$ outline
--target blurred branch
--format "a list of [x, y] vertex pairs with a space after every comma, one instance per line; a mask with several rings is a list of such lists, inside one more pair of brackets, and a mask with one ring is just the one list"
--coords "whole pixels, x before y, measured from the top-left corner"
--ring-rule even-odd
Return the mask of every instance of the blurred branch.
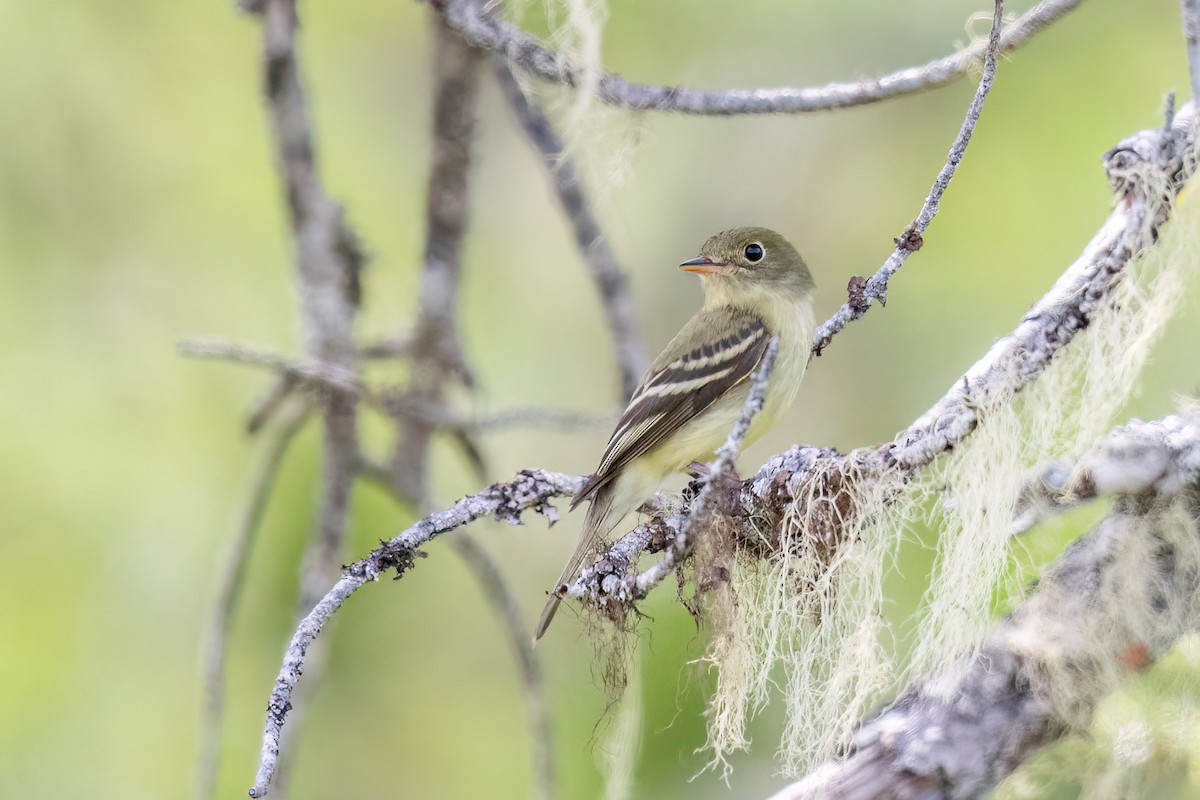
[[[1196, 106], [1189, 102], [1174, 116], [1172, 127], [1145, 129], [1123, 140], [1105, 155], [1105, 168], [1113, 185], [1122, 193], [1113, 212], [1083, 252], [1008, 335], [1000, 339], [931, 408], [891, 442], [844, 456], [827, 449], [795, 447], [770, 459], [754, 477], [744, 482], [735, 501], [740, 519], [778, 520], [797, 493], [839, 464], [850, 464], [861, 477], [879, 476], [892, 469], [911, 476], [960, 444], [975, 430], [978, 420], [1038, 379], [1058, 352], [1072, 341], [1108, 303], [1128, 264], [1159, 241], [1159, 230], [1171, 214], [1175, 198], [1195, 167], [1188, 154], [1196, 138]], [[634, 575], [638, 554], [678, 530], [686, 510], [655, 518], [618, 540], [565, 593], [598, 604], [627, 603], [641, 598]], [[746, 542], [762, 538], [753, 525], [746, 524], [742, 532]]]
[[896, 241], [896, 248], [878, 271], [868, 281], [858, 277], [851, 279], [848, 289], [849, 300], [828, 320], [816, 330], [814, 335], [813, 356], [820, 356], [833, 337], [850, 322], [864, 316], [875, 300], [885, 306], [889, 281], [912, 253], [923, 246], [922, 235], [938, 212], [941, 199], [962, 160], [992, 86], [998, 64], [1003, 23], [1003, 0], [995, 0], [994, 11], [983, 73], [960, 129], [951, 147], [947, 158], [917, 216], [905, 229]]
[[206, 338], [184, 340], [177, 344], [177, 351], [185, 357], [224, 361], [268, 368], [279, 373], [284, 378], [325, 387], [332, 391], [357, 395], [366, 391], [356, 368], [314, 358], [289, 358], [272, 352], [222, 340]]
[[551, 721], [541, 669], [533, 653], [532, 637], [525, 625], [520, 607], [503, 574], [489, 553], [476, 539], [465, 532], [452, 536], [452, 546], [473, 572], [489, 606], [497, 612], [508, 635], [509, 645], [516, 656], [528, 715], [534, 759], [534, 799], [549, 800], [555, 796], [556, 766]]
[[583, 191], [581, 180], [573, 160], [564, 153], [564, 148], [545, 114], [527, 98], [511, 71], [511, 64], [497, 63], [495, 70], [496, 79], [527, 136], [538, 150], [554, 183], [556, 194], [573, 230], [575, 241], [599, 293], [604, 309], [620, 375], [622, 400], [630, 398], [649, 364], [639, 330], [627, 278], [617, 261]]
[[612, 416], [535, 406], [479, 411], [465, 416], [444, 406], [417, 399], [407, 393], [386, 393], [383, 402], [389, 413], [395, 416], [412, 417], [428, 424], [472, 433], [516, 427], [569, 430], [601, 428], [612, 422]]
[[[606, 103], [636, 110], [672, 111], [700, 115], [719, 115], [815, 112], [863, 105], [940, 87], [960, 79], [976, 68], [987, 47], [979, 42], [958, 52], [917, 67], [904, 69], [872, 79], [832, 83], [824, 86], [742, 89], [705, 91], [683, 87], [633, 83], [612, 72], [604, 72], [597, 85], [597, 96]], [[581, 85], [583, 70], [565, 54], [548, 48], [544, 43], [469, 0], [429, 0], [448, 25], [474, 46], [501, 53], [511, 65], [544, 80], [574, 87]], [[1011, 52], [1082, 3], [1082, 0], [1045, 0], [1015, 20], [1001, 41], [1001, 53]]]
[[[332, 200], [322, 185], [317, 172], [312, 128], [296, 50], [297, 13], [294, 0], [262, 0], [249, 9], [261, 15], [264, 39], [263, 60], [266, 105], [274, 137], [276, 155], [289, 210], [305, 352], [310, 360], [341, 375], [357, 376], [358, 356], [352, 328], [360, 295], [360, 273], [365, 261], [356, 236], [347, 224], [341, 206]], [[299, 614], [306, 614], [320, 597], [341, 562], [341, 552], [346, 537], [350, 498], [359, 462], [357, 430], [357, 389], [326, 384], [329, 391], [321, 393], [323, 438], [318, 522], [303, 559], [297, 605]], [[310, 687], [319, 681], [315, 665], [310, 666]]]
[[1200, 0], [1180, 0], [1180, 4], [1183, 30], [1186, 42], [1192, 97], [1193, 102], [1200, 102]]
[[[426, 242], [416, 323], [407, 344], [411, 375], [405, 397], [422, 406], [440, 406], [444, 399], [446, 380], [456, 376], [469, 386], [472, 380], [460, 343], [457, 308], [462, 245], [468, 222], [468, 179], [471, 141], [474, 131], [482, 54], [459, 38], [436, 17], [433, 51], [434, 93], [431, 171], [428, 184], [426, 215]], [[422, 508], [431, 503], [427, 454], [435, 425], [415, 416], [401, 419], [392, 464], [397, 488]]]
[[265, 797], [277, 764], [281, 734], [292, 706], [291, 697], [305, 666], [306, 653], [329, 619], [351, 595], [365, 584], [376, 580], [385, 572], [395, 570], [398, 579], [424, 555], [418, 548], [441, 534], [489, 516], [510, 524], [520, 524], [522, 512], [531, 509], [554, 522], [558, 515], [549, 501], [553, 498], [574, 494], [583, 484], [583, 477], [538, 470], [523, 471], [514, 481], [497, 484], [459, 501], [448, 509], [428, 516], [374, 550], [371, 554], [346, 568], [342, 577], [300, 623], [285, 652], [282, 667], [268, 703], [260, 764], [250, 797]]
[[283, 460], [289, 446], [308, 418], [311, 409], [307, 403], [294, 404], [268, 437], [263, 447], [262, 461], [252, 481], [247, 503], [236, 525], [234, 538], [219, 577], [218, 590], [208, 631], [202, 648], [201, 665], [203, 676], [203, 718], [200, 737], [200, 751], [197, 763], [197, 798], [206, 799], [214, 796], [220, 756], [221, 726], [224, 707], [225, 657], [233, 615], [243, 583], [246, 563], [255, 541]]
[[975, 658], [914, 684], [889, 706], [861, 725], [845, 758], [828, 762], [775, 796], [774, 800], [900, 800], [980, 797], [1042, 747], [1087, 723], [1096, 705], [1134, 671], [1148, 667], [1182, 635], [1195, 630], [1200, 603], [1200, 415], [1194, 413], [1150, 422], [1135, 421], [1113, 433], [1082, 459], [1077, 474], [1099, 493], [1115, 495], [1114, 510], [1090, 532], [1074, 542], [1039, 581], [1037, 593], [991, 630]]

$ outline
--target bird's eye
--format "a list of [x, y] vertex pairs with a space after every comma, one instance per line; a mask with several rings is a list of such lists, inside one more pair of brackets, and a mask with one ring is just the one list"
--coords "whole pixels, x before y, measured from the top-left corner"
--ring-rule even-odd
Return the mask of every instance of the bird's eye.
[[763, 257], [765, 252], [762, 246], [757, 243], [751, 243], [744, 248], [744, 255], [747, 260], [751, 262], [759, 262]]

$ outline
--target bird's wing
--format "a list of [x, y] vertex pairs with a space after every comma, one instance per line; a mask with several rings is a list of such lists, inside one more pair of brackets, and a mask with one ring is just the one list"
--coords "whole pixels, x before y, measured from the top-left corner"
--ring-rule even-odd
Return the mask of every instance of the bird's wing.
[[750, 311], [723, 307], [699, 312], [684, 327], [655, 361], [636, 390], [613, 433], [598, 468], [572, 500], [572, 508], [590, 497], [616, 477], [630, 462], [650, 451], [751, 375], [766, 350], [771, 334], [763, 320]]

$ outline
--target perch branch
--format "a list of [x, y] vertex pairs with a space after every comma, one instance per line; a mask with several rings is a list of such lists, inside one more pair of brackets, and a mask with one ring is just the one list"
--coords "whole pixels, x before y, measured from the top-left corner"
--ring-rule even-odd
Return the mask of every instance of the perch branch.
[[850, 322], [863, 316], [876, 301], [885, 306], [889, 281], [902, 266], [910, 254], [921, 248], [923, 241], [922, 236], [938, 212], [941, 199], [964, 156], [993, 83], [998, 64], [1003, 23], [1003, 0], [996, 0], [982, 76], [958, 133], [953, 142], [946, 160], [917, 216], [896, 240], [896, 248], [877, 272], [865, 283], [858, 277], [851, 280], [848, 301], [828, 320], [819, 327], [814, 335], [813, 356], [820, 356], [833, 337]]
[[1040, 580], [1037, 593], [991, 630], [977, 656], [955, 670], [920, 681], [857, 730], [848, 756], [825, 764], [775, 796], [775, 800], [903, 800], [980, 797], [1043, 746], [1087, 724], [1095, 706], [1129, 674], [1154, 662], [1183, 634], [1195, 630], [1200, 592], [1200, 415], [1192, 414], [1132, 423], [1114, 432], [1083, 458], [1076, 473], [1098, 493], [1114, 495], [1114, 510], [1090, 532], [1076, 541]]
[[627, 277], [617, 261], [582, 189], [581, 178], [573, 160], [564, 154], [564, 148], [545, 114], [527, 98], [511, 71], [510, 63], [498, 63], [495, 69], [496, 79], [526, 134], [537, 149], [552, 178], [559, 202], [568, 218], [579, 250], [595, 284], [603, 305], [620, 375], [622, 399], [630, 398], [649, 363], [640, 335]]
[[[1160, 227], [1169, 219], [1174, 198], [1189, 177], [1192, 163], [1187, 155], [1195, 140], [1195, 105], [1189, 102], [1175, 115], [1171, 129], [1149, 128], [1126, 138], [1104, 156], [1110, 180], [1122, 193], [1112, 213], [1079, 257], [1023, 318], [1013, 332], [1002, 338], [952, 386], [938, 402], [890, 443], [843, 456], [832, 451], [797, 446], [768, 460], [753, 478], [745, 481], [739, 502], [745, 519], [780, 513], [791, 501], [790, 489], [818, 476], [831, 460], [851, 458], [860, 472], [867, 475], [898, 468], [912, 475], [969, 438], [980, 417], [1038, 379], [1056, 354], [1089, 325], [1094, 315], [1110, 301], [1111, 294], [1131, 261], [1158, 241]], [[628, 571], [636, 567], [638, 555], [656, 540], [650, 532], [679, 526], [680, 516], [657, 517], [617, 542], [566, 593], [603, 603], [610, 592], [628, 592]], [[1166, 196], [1157, 187], [1168, 187]]]
[[[832, 83], [824, 86], [713, 90], [700, 90], [683, 87], [633, 83], [607, 71], [599, 79], [597, 94], [603, 102], [636, 110], [671, 111], [688, 114], [728, 116], [738, 114], [805, 113], [858, 106], [932, 89], [954, 82], [976, 68], [987, 47], [981, 43], [921, 66], [909, 68], [871, 79]], [[579, 85], [583, 71], [566, 55], [548, 48], [544, 43], [468, 0], [431, 0], [431, 4], [449, 25], [474, 46], [501, 53], [510, 64], [541, 79], [569, 86]], [[1011, 52], [1082, 3], [1082, 0], [1045, 0], [1014, 21], [1001, 41], [1001, 53]]]
[[510, 524], [520, 524], [522, 512], [532, 509], [553, 521], [558, 516], [549, 501], [556, 497], [572, 495], [584, 484], [582, 477], [538, 470], [523, 471], [514, 481], [493, 485], [478, 493], [462, 499], [449, 508], [426, 517], [345, 569], [343, 576], [301, 621], [288, 646], [268, 704], [260, 764], [250, 797], [265, 797], [279, 757], [279, 743], [286, 719], [292, 707], [291, 697], [305, 666], [305, 654], [330, 618], [349, 597], [366, 583], [377, 580], [386, 571], [395, 570], [398, 578], [412, 566], [421, 554], [418, 548], [439, 535], [488, 516]]

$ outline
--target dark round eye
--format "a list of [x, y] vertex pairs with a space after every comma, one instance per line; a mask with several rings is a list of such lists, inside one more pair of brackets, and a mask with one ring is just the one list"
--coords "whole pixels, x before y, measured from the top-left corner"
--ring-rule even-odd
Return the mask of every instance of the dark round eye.
[[764, 256], [765, 252], [762, 246], [757, 243], [751, 243], [744, 248], [744, 255], [747, 260], [751, 262], [759, 262]]

